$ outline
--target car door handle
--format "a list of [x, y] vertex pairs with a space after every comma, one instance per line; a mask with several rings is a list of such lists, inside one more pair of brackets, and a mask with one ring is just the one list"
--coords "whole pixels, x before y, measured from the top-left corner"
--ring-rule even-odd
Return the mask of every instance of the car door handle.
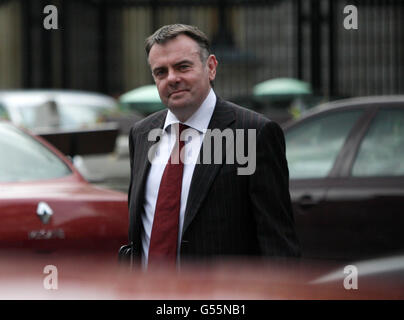
[[311, 195], [303, 195], [298, 201], [298, 205], [303, 209], [307, 209], [314, 206], [318, 203], [318, 201], [314, 199]]

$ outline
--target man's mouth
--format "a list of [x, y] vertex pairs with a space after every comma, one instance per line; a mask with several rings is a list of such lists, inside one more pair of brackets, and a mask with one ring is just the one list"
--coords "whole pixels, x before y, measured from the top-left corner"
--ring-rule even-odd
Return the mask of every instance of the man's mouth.
[[174, 91], [169, 94], [169, 97], [173, 95], [187, 91], [188, 90], [182, 89], [184, 90], [178, 90]]

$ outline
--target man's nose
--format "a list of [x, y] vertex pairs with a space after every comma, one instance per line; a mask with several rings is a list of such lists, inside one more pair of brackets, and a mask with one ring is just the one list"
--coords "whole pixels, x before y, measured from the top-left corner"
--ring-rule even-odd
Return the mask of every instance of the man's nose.
[[179, 82], [180, 80], [180, 79], [177, 72], [174, 70], [169, 70], [168, 73], [167, 79], [170, 85], [171, 84], [175, 84]]

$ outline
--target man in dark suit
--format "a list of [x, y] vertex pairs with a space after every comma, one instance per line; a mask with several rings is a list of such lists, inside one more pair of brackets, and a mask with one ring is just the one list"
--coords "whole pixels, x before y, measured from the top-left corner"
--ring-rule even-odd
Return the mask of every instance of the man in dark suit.
[[[146, 40], [146, 50], [148, 61], [162, 101], [169, 109], [158, 112], [135, 124], [129, 135], [131, 178], [128, 197], [130, 221], [129, 226], [129, 245], [120, 248], [120, 257], [143, 262], [144, 267], [152, 260], [181, 262], [187, 259], [209, 260], [213, 258], [251, 256], [299, 257], [300, 252], [295, 232], [289, 190], [289, 180], [283, 132], [277, 124], [259, 114], [221, 99], [215, 95], [212, 86], [216, 73], [217, 60], [210, 52], [208, 39], [201, 31], [192, 26], [175, 24], [162, 27]], [[182, 152], [180, 164], [169, 167], [175, 150]], [[235, 157], [240, 161], [240, 149], [243, 157], [248, 150], [248, 162], [233, 161]], [[180, 133], [183, 128], [188, 134], [186, 138]], [[227, 139], [215, 139], [218, 134]]]

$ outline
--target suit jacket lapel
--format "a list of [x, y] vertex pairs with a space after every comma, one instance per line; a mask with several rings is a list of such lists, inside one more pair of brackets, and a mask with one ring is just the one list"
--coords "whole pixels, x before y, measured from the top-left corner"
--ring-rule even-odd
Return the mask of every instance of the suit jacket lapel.
[[[207, 136], [205, 136], [200, 152], [200, 163], [196, 164], [192, 178], [187, 201], [182, 234], [184, 233], [196, 215], [212, 184], [218, 172], [225, 160], [225, 156], [226, 152], [222, 152], [222, 160], [220, 164], [214, 164], [212, 159], [211, 164], [203, 164], [203, 146]], [[221, 131], [229, 127], [231, 123], [235, 121], [235, 115], [231, 108], [227, 107], [225, 102], [218, 97], [212, 117], [208, 127], [209, 130], [218, 129]], [[222, 147], [222, 145], [218, 146], [215, 146], [215, 150]]]
[[[132, 193], [134, 197], [134, 212], [130, 213], [136, 215], [132, 220], [134, 223], [134, 227], [129, 229], [134, 232], [131, 240], [140, 245], [141, 217], [142, 208], [144, 201], [144, 193], [147, 176], [150, 169], [151, 163], [148, 158], [149, 151], [153, 144], [157, 143], [159, 141], [148, 141], [148, 134], [152, 129], [163, 128], [164, 123], [167, 112], [162, 112], [151, 124], [149, 128], [139, 132], [138, 136], [136, 139], [137, 142], [134, 148], [134, 156], [133, 181], [135, 189]], [[133, 236], [137, 236], [135, 240]]]

